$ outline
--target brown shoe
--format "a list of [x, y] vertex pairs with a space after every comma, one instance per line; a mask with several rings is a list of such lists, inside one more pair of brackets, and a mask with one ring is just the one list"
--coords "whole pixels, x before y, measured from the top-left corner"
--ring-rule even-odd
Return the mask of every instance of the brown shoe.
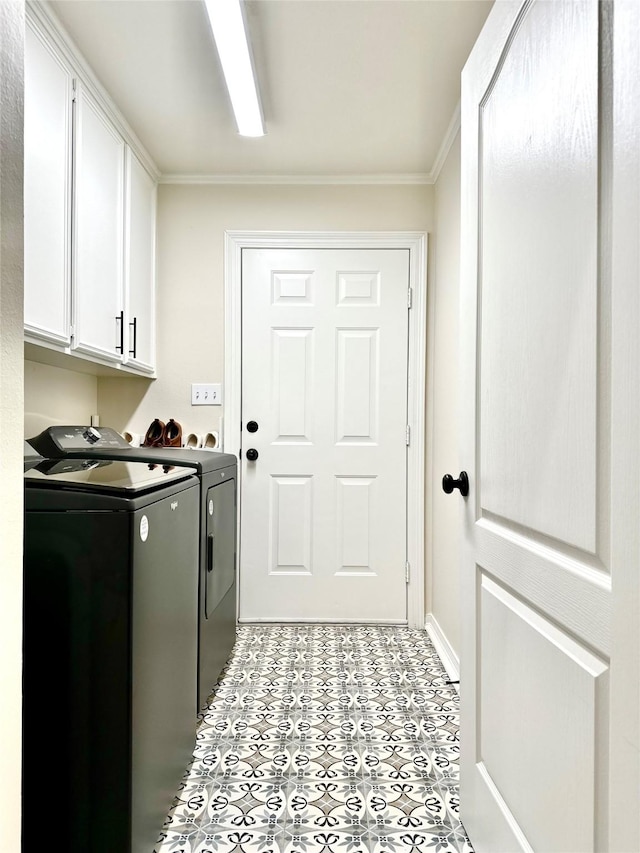
[[165, 428], [165, 424], [163, 422], [156, 418], [151, 424], [146, 432], [144, 440], [141, 446], [146, 447], [157, 447], [162, 446]]
[[168, 447], [182, 447], [182, 426], [172, 418], [167, 424], [164, 429], [162, 445]]

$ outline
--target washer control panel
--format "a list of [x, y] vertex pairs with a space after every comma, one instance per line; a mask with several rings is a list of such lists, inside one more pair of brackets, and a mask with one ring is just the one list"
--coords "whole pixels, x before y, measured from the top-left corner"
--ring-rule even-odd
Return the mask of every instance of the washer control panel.
[[106, 427], [81, 426], [51, 426], [35, 437], [28, 439], [28, 443], [42, 456], [46, 458], [61, 458], [74, 451], [99, 450], [131, 449], [126, 440], [112, 428]]

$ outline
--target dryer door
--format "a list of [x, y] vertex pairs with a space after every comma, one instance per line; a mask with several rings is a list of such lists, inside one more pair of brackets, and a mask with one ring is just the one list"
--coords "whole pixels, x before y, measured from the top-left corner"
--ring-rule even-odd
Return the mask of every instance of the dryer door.
[[205, 618], [209, 619], [233, 583], [235, 576], [235, 537], [236, 533], [235, 484], [232, 479], [210, 487], [207, 492], [207, 558], [205, 584]]

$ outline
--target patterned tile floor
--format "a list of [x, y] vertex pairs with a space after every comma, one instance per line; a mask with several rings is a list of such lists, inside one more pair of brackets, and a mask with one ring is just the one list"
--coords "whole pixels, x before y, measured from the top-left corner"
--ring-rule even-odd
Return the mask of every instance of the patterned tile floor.
[[463, 853], [474, 853], [458, 816], [458, 697], [425, 631], [394, 627], [344, 626], [242, 626], [229, 662], [199, 722], [194, 756], [154, 853]]

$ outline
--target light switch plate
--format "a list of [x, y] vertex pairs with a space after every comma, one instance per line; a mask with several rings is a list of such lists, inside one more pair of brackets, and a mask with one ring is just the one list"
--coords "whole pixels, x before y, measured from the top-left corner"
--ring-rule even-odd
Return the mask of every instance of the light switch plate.
[[202, 405], [222, 405], [221, 384], [217, 383], [193, 383], [191, 386], [191, 406]]

